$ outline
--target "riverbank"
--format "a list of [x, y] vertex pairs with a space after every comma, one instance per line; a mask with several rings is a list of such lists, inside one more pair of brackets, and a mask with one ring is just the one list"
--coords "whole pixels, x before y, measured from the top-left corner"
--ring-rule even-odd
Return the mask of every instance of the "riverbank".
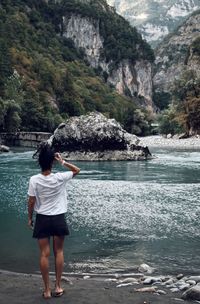
[[[0, 298], [2, 304], [12, 303], [13, 304], [20, 304], [27, 303], [31, 304], [48, 302], [53, 304], [53, 303], [84, 304], [115, 304], [119, 303], [128, 304], [158, 304], [175, 304], [181, 302], [181, 292], [177, 293], [174, 293], [162, 287], [163, 294], [159, 294], [154, 292], [139, 292], [135, 290], [143, 287], [145, 285], [139, 284], [124, 286], [117, 288], [116, 282], [114, 281], [100, 277], [91, 278], [71, 276], [69, 277], [64, 277], [63, 284], [65, 291], [64, 295], [60, 298], [52, 298], [48, 300], [44, 300], [42, 297], [42, 280], [40, 275], [24, 274], [13, 273], [4, 271], [0, 271]], [[183, 303], [187, 304], [191, 303], [191, 301], [184, 301]], [[53, 285], [54, 277], [50, 277]]]
[[153, 147], [162, 147], [176, 148], [185, 149], [199, 149], [200, 147], [200, 137], [192, 137], [183, 139], [179, 139], [175, 137], [173, 138], [166, 138], [160, 135], [157, 135], [153, 136], [139, 137], [140, 141], [139, 145], [140, 144], [141, 144], [150, 148]]

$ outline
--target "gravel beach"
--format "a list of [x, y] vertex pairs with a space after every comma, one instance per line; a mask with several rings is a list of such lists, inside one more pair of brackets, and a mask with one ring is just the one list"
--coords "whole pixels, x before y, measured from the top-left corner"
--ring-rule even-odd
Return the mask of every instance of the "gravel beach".
[[[10, 303], [15, 304], [33, 304], [37, 303], [38, 304], [46, 302], [49, 303], [88, 304], [134, 304], [175, 304], [182, 302], [182, 303], [188, 304], [192, 302], [180, 300], [181, 292], [175, 293], [168, 290], [165, 294], [158, 295], [157, 293], [149, 292], [137, 292], [135, 288], [145, 287], [142, 285], [134, 285], [117, 288], [115, 282], [105, 281], [106, 280], [98, 277], [85, 279], [74, 277], [69, 278], [70, 282], [63, 282], [63, 287], [65, 291], [64, 295], [59, 298], [53, 298], [46, 300], [42, 298], [42, 280], [40, 275], [22, 274], [0, 271], [0, 304], [6, 304]], [[52, 285], [53, 283], [53, 278], [52, 279]]]
[[150, 147], [156, 147], [160, 148], [164, 147], [169, 148], [191, 149], [200, 149], [200, 137], [192, 137], [184, 139], [179, 139], [175, 137], [171, 138], [166, 138], [160, 135], [155, 135], [157, 136], [153, 136], [139, 137], [140, 141], [140, 144]]

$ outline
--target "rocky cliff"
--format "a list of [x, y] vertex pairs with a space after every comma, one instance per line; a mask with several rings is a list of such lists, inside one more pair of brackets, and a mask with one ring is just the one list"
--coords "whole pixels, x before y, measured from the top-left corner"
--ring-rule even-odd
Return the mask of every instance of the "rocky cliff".
[[184, 24], [178, 28], [177, 31], [166, 38], [156, 51], [156, 58], [155, 62], [156, 66], [156, 72], [153, 81], [154, 81], [154, 85], [157, 91], [163, 91], [168, 92], [170, 91], [175, 79], [179, 78], [184, 71], [192, 70], [196, 73], [197, 77], [200, 77], [200, 58], [199, 54], [196, 49], [195, 51], [194, 44], [200, 36], [200, 11], [198, 11], [188, 18], [186, 22], [182, 23]]
[[114, 65], [112, 60], [108, 61], [102, 56], [102, 51], [104, 47], [104, 39], [100, 33], [100, 20], [75, 14], [71, 14], [63, 17], [63, 35], [67, 38], [71, 38], [74, 42], [76, 47], [84, 50], [87, 59], [91, 66], [98, 69], [99, 68], [103, 70], [107, 75], [107, 82], [115, 87], [120, 94], [122, 94], [132, 96], [140, 96], [144, 97], [144, 105], [152, 109], [152, 63], [148, 60], [140, 59], [133, 63], [131, 60], [122, 60], [116, 65]]
[[107, 0], [108, 3], [116, 8], [117, 12], [127, 19], [134, 26], [136, 26], [139, 31], [146, 40], [154, 46], [161, 42], [165, 36], [174, 31], [174, 29], [184, 21], [191, 13], [200, 8], [200, 0], [134, 0], [136, 1], [128, 0]]
[[66, 123], [62, 123], [55, 131], [52, 137], [48, 141], [57, 151], [64, 152], [65, 158], [71, 160], [86, 160], [90, 161], [103, 160], [144, 160], [150, 157], [151, 155], [148, 148], [138, 144], [140, 141], [136, 136], [125, 131], [115, 119], [107, 119], [104, 115], [97, 112], [93, 112], [87, 115], [76, 117], [71, 117]]

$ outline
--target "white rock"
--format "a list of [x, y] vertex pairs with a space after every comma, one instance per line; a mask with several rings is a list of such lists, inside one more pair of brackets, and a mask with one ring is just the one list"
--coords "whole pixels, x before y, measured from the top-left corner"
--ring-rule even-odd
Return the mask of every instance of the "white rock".
[[124, 279], [119, 281], [119, 283], [138, 283], [138, 280], [135, 278], [126, 278]]
[[113, 278], [109, 278], [104, 280], [106, 282], [117, 282], [118, 280]]
[[116, 286], [117, 288], [122, 287], [131, 286], [135, 283], [122, 283], [124, 284], [119, 284]]
[[200, 281], [200, 276], [191, 276], [187, 278], [189, 279], [187, 280], [192, 280], [196, 282], [197, 283], [199, 283]]
[[90, 276], [88, 275], [84, 275], [86, 276], [83, 276], [84, 281], [85, 280], [90, 279]]
[[155, 269], [144, 263], [140, 265], [138, 269], [138, 271], [150, 274], [154, 272]]
[[174, 288], [170, 288], [170, 290], [172, 293], [180, 291], [179, 290], [179, 288], [175, 287]]
[[186, 280], [186, 284], [187, 283], [193, 286], [196, 285], [196, 281], [192, 280]]
[[158, 295], [159, 294], [161, 294], [165, 295], [167, 293], [163, 290], [157, 290]]
[[190, 289], [190, 284], [188, 283], [189, 284], [186, 283], [184, 284], [183, 284], [179, 286], [179, 290], [183, 291], [188, 289], [189, 287]]

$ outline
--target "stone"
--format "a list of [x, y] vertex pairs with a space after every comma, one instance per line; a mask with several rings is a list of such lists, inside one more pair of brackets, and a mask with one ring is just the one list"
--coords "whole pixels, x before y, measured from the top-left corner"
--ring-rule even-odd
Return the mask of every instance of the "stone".
[[188, 289], [189, 287], [190, 289], [190, 284], [188, 283], [184, 283], [186, 284], [183, 284], [179, 286], [179, 290], [183, 291]]
[[119, 288], [122, 287], [132, 286], [134, 283], [129, 282], [131, 283], [125, 283], [119, 284], [115, 287]]
[[0, 152], [9, 152], [10, 150], [10, 148], [9, 147], [4, 145], [0, 145]]
[[189, 279], [187, 280], [191, 280], [197, 282], [195, 283], [199, 283], [200, 281], [200, 276], [191, 276], [187, 278]]
[[196, 285], [196, 281], [194, 280], [186, 280], [186, 284], [187, 283], [193, 286]]
[[195, 285], [197, 286], [194, 286], [185, 291], [182, 296], [182, 299], [187, 300], [200, 300], [200, 285]]
[[136, 278], [126, 278], [124, 279], [119, 281], [119, 283], [136, 283], [137, 285], [138, 281]]
[[179, 280], [181, 279], [185, 276], [183, 274], [179, 274], [175, 277]]
[[145, 280], [143, 282], [144, 286], [145, 285], [156, 283], [161, 283], [162, 281], [162, 279], [158, 277], [147, 277], [149, 278], [145, 278]]
[[172, 134], [168, 133], [170, 134], [167, 134], [167, 139], [171, 139], [172, 138]]
[[166, 295], [167, 293], [163, 290], [157, 290], [157, 293], [161, 295]]
[[150, 274], [154, 272], [154, 268], [153, 268], [148, 265], [144, 263], [140, 265], [138, 269], [138, 271]]
[[90, 114], [77, 117], [72, 117], [66, 121], [66, 123], [58, 126], [58, 127], [48, 141], [57, 151], [64, 152], [64, 158], [68, 160], [86, 160], [90, 161], [109, 160], [144, 160], [151, 158], [151, 154], [147, 146], [138, 145], [140, 141], [136, 136], [125, 131], [119, 123], [114, 119], [108, 119], [103, 114], [96, 112], [91, 112]]
[[137, 292], [148, 292], [152, 293], [157, 292], [157, 287], [142, 287], [144, 288], [133, 289]]

